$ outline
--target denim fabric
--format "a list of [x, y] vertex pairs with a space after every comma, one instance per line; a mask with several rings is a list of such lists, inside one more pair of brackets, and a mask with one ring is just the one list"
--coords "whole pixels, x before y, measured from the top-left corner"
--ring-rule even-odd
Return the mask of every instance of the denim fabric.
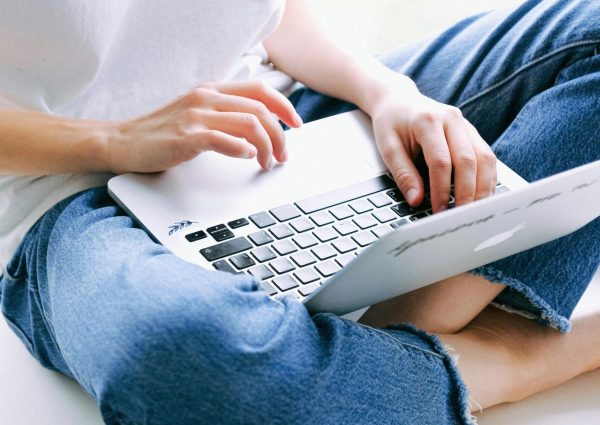
[[[104, 187], [73, 196], [55, 206], [30, 230], [0, 281], [2, 310], [11, 326], [41, 364], [75, 378], [96, 400], [107, 424], [293, 423], [470, 424], [467, 392], [450, 358], [438, 339], [405, 324], [381, 331], [324, 313], [311, 317], [295, 299], [270, 300], [250, 276], [236, 276], [202, 269], [178, 258], [146, 236], [109, 198]], [[464, 21], [435, 38], [403, 48], [381, 59], [390, 66], [413, 77], [427, 95], [458, 106], [492, 144], [500, 158], [530, 181], [600, 157], [594, 118], [598, 115], [600, 20], [598, 2], [581, 1], [529, 1], [514, 11], [492, 13]], [[478, 272], [514, 287], [503, 293], [498, 302], [543, 319], [564, 330], [571, 312], [599, 261], [598, 219], [583, 230], [561, 240], [493, 264]], [[353, 106], [304, 89], [291, 96], [306, 121], [353, 108]]]

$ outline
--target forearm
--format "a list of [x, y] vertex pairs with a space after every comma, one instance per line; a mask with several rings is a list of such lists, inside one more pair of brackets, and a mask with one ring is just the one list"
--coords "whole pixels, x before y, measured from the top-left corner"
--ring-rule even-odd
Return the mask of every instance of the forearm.
[[134, 172], [160, 172], [194, 158], [205, 151], [213, 151], [236, 158], [256, 158], [263, 168], [269, 168], [273, 157], [281, 162], [286, 161], [285, 136], [279, 120], [291, 127], [299, 127], [302, 123], [288, 99], [280, 93], [257, 82], [206, 83], [149, 114], [125, 121], [99, 121], [64, 118], [31, 111], [0, 110], [0, 174], [27, 175], [42, 175], [68, 173], [109, 172], [116, 174]]
[[356, 104], [367, 113], [371, 113], [373, 107], [382, 91], [390, 89], [390, 79], [399, 90], [416, 90], [415, 85], [409, 78], [401, 76], [385, 67], [370, 55], [357, 52], [350, 52], [337, 45], [325, 32], [311, 0], [288, 0], [284, 17], [280, 26], [264, 43], [271, 61], [276, 67], [315, 90]]
[[105, 156], [105, 146], [114, 128], [110, 123], [66, 118], [30, 111], [0, 109], [0, 174], [35, 175], [42, 175], [81, 172], [100, 172], [109, 171]]

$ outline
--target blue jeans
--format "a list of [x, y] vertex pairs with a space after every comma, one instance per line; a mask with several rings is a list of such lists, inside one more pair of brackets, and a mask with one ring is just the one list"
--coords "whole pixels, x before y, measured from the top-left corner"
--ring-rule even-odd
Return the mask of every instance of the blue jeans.
[[[442, 424], [470, 423], [467, 391], [452, 361], [437, 338], [405, 324], [377, 330], [324, 313], [310, 317], [302, 305], [290, 297], [277, 302], [267, 297], [251, 277], [209, 271], [181, 260], [146, 236], [109, 198], [105, 188], [96, 188], [66, 199], [49, 211], [29, 232], [2, 277], [0, 295], [4, 316], [40, 364], [73, 377], [95, 398], [107, 424], [315, 423]], [[435, 38], [402, 48], [381, 59], [389, 66], [412, 77], [424, 93], [440, 101], [459, 106], [492, 145], [498, 157], [527, 179], [533, 180], [600, 158], [597, 117], [600, 113], [600, 8], [597, 2], [531, 0], [513, 11], [491, 13], [465, 20]], [[478, 269], [477, 273], [508, 286], [496, 302], [566, 331], [570, 314], [596, 269], [600, 255], [600, 219], [570, 236]], [[350, 110], [353, 106], [303, 88], [291, 97], [305, 121]]]

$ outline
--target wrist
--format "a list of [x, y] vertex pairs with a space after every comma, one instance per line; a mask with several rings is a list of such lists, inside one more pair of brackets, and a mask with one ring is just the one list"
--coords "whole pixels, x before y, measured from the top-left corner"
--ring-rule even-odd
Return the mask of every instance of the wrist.
[[125, 172], [120, 165], [118, 160], [120, 156], [117, 151], [122, 142], [122, 137], [121, 124], [116, 122], [107, 121], [96, 122], [92, 138], [92, 144], [94, 147], [92, 153], [93, 156], [92, 161], [96, 165], [97, 171], [118, 174]]
[[391, 95], [405, 97], [410, 97], [419, 92], [415, 83], [408, 77], [381, 66], [382, 69], [378, 69], [377, 72], [370, 73], [362, 85], [363, 89], [360, 98], [356, 103], [363, 111], [372, 116], [377, 107], [384, 98]]

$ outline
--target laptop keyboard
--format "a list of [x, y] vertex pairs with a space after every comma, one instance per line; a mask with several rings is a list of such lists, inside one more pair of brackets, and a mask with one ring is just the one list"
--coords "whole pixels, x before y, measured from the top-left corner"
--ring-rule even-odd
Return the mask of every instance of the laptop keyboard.
[[[383, 175], [354, 185], [261, 212], [191, 233], [184, 237], [191, 243], [211, 238], [217, 243], [200, 250], [200, 254], [218, 270], [233, 273], [248, 273], [261, 282], [264, 289], [269, 295], [276, 297], [291, 294], [301, 300], [309, 295], [378, 239], [397, 228], [427, 217], [432, 214], [428, 193], [422, 205], [417, 208], [410, 207], [390, 177]], [[507, 187], [498, 182], [496, 193], [508, 191]], [[454, 199], [452, 190], [449, 207], [454, 207]]]

